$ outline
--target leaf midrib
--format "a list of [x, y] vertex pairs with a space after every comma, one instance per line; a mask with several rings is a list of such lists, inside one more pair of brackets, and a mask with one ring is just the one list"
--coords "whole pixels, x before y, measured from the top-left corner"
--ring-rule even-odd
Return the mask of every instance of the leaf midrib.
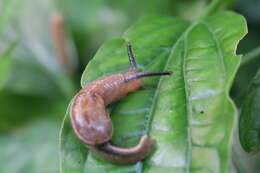
[[[183, 37], [185, 37], [189, 31], [193, 29], [193, 27], [198, 23], [200, 22], [195, 22], [189, 25], [186, 30], [184, 30], [177, 41], [170, 47], [172, 47], [166, 62], [164, 66], [163, 71], [165, 71], [170, 61], [173, 56], [174, 51], [179, 43], [179, 42], [183, 40]], [[154, 98], [151, 105], [150, 112], [148, 115], [148, 121], [146, 129], [147, 134], [149, 134], [151, 124], [153, 117], [152, 119], [154, 112], [159, 92], [159, 86], [160, 86], [162, 81], [162, 77], [160, 77], [159, 81], [156, 87], [155, 93], [153, 97]], [[186, 172], [189, 173], [190, 162], [191, 154], [191, 144], [192, 144], [190, 135], [190, 131], [188, 131], [188, 136], [187, 134], [189, 141], [189, 146], [187, 152], [187, 157]], [[189, 105], [187, 103], [187, 96], [188, 98], [187, 92], [187, 88], [184, 77], [185, 71], [183, 66], [182, 68], [182, 72], [184, 84], [185, 92], [186, 112], [187, 112], [189, 108], [188, 109]], [[188, 122], [188, 126], [190, 124], [189, 117], [187, 118]], [[186, 49], [185, 52], [186, 54]], [[182, 64], [185, 65], [184, 63]], [[184, 57], [183, 60], [184, 61]]]
[[[185, 172], [188, 173], [190, 172], [190, 164], [192, 156], [191, 147], [192, 149], [192, 142], [190, 124], [190, 115], [191, 113], [190, 108], [191, 110], [188, 100], [188, 87], [187, 85], [188, 83], [186, 79], [186, 58], [185, 58], [187, 54], [187, 42], [186, 37], [189, 32], [198, 24], [200, 23], [204, 25], [211, 34], [212, 32], [212, 38], [213, 38], [217, 48], [218, 53], [221, 58], [221, 63], [222, 69], [226, 78], [226, 74], [224, 62], [224, 56], [221, 50], [220, 49], [219, 43], [210, 27], [202, 20], [199, 20], [195, 22], [190, 24], [191, 25], [187, 27], [187, 29], [183, 31], [178, 40], [174, 43], [173, 44], [171, 51], [164, 66], [163, 71], [165, 71], [169, 63], [173, 57], [174, 52], [177, 47], [182, 40], [184, 43], [184, 54], [182, 60], [182, 70], [181, 74], [182, 76], [184, 89], [185, 99], [187, 118], [187, 128], [188, 148], [186, 154], [186, 168]], [[161, 84], [162, 80], [161, 76], [157, 85], [155, 93], [153, 97], [154, 98], [151, 105], [150, 112], [148, 115], [148, 121], [146, 129], [147, 134], [149, 134], [152, 119], [156, 105], [157, 100], [159, 91], [159, 87]]]

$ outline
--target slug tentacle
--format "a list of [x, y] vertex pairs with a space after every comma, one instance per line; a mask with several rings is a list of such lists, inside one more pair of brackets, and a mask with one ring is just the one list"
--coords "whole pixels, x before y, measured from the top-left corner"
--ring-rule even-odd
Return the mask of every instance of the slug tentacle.
[[127, 50], [130, 63], [130, 71], [136, 71], [137, 67], [135, 59], [132, 51], [132, 47], [130, 43], [128, 43], [127, 46]]
[[153, 76], [166, 75], [170, 75], [173, 73], [171, 72], [139, 72], [135, 73], [136, 74], [126, 76], [126, 81], [135, 80], [140, 78]]
[[103, 158], [114, 163], [123, 164], [127, 164], [134, 163], [143, 159], [148, 155], [154, 145], [155, 141], [144, 135], [137, 146], [128, 148], [124, 148], [113, 145], [110, 141], [113, 133], [113, 129], [112, 122], [106, 108], [106, 106], [120, 99], [128, 94], [137, 90], [143, 85], [141, 78], [160, 75], [170, 75], [172, 72], [137, 72], [137, 68], [134, 56], [133, 56], [131, 44], [126, 45], [131, 66], [129, 72], [122, 74], [115, 74], [100, 78], [90, 83], [80, 90], [75, 99], [72, 105], [70, 117], [73, 129], [78, 138], [88, 146], [93, 151]]

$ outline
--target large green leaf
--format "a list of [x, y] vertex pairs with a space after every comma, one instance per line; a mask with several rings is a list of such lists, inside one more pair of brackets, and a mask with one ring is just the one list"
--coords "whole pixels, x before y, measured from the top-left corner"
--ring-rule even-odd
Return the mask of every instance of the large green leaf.
[[243, 103], [240, 117], [239, 126], [239, 130], [240, 140], [241, 144], [245, 151], [249, 152], [252, 151], [256, 151], [260, 149], [260, 97], [260, 68], [252, 81], [249, 88], [245, 99]]
[[128, 71], [129, 64], [126, 52], [126, 41], [131, 41], [140, 71], [174, 71], [173, 75], [169, 77], [157, 77], [145, 79], [146, 88], [131, 94], [110, 106], [111, 113], [114, 129], [113, 142], [122, 146], [132, 146], [136, 144], [142, 135], [147, 134], [157, 140], [157, 145], [153, 153], [144, 161], [131, 165], [118, 166], [114, 165], [95, 156], [76, 139], [70, 125], [69, 117], [67, 112], [61, 134], [61, 168], [63, 173], [74, 172], [182, 172], [198, 172], [202, 173], [213, 172], [228, 173], [229, 167], [231, 142], [236, 110], [228, 95], [231, 84], [240, 61], [240, 56], [235, 55], [236, 47], [239, 41], [247, 32], [246, 22], [243, 17], [231, 12], [224, 12], [198, 20], [192, 23], [178, 18], [166, 18], [162, 17], [145, 19], [130, 27], [121, 39], [116, 39], [106, 42], [99, 50], [92, 61], [88, 65], [82, 77], [82, 87], [101, 76]]

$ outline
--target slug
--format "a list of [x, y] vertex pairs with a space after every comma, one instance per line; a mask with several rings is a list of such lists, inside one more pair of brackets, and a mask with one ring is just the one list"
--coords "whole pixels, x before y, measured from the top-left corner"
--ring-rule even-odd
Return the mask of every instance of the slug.
[[114, 74], [100, 78], [90, 83], [80, 90], [76, 96], [72, 105], [70, 115], [72, 127], [76, 135], [81, 141], [87, 145], [87, 147], [99, 156], [113, 163], [120, 164], [129, 164], [137, 162], [144, 159], [149, 153], [155, 144], [155, 140], [151, 139], [146, 136], [142, 137], [138, 145], [129, 148], [125, 148], [113, 145], [110, 140], [113, 134], [113, 126], [108, 111], [106, 110], [106, 106], [120, 99], [128, 94], [137, 90], [143, 85], [142, 78], [151, 76], [164, 75], [169, 75], [173, 72], [137, 72], [137, 66], [132, 51], [132, 47], [129, 42], [127, 45], [127, 50], [130, 63], [130, 69], [128, 72], [121, 74]]

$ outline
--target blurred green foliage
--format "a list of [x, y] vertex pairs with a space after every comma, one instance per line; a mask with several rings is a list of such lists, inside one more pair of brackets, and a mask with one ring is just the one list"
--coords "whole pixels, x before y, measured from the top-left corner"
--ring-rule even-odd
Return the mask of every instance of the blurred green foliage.
[[11, 70], [12, 62], [11, 53], [15, 47], [16, 44], [11, 44], [8, 48], [7, 47], [5, 51], [0, 54], [0, 63], [1, 61], [0, 66], [0, 91], [2, 88], [5, 84], [9, 77], [10, 72]]
[[[157, 15], [164, 16], [175, 16], [193, 20], [200, 16], [212, 1], [206, 0], [167, 0], [163, 1], [151, 0], [124, 0], [120, 1], [112, 0], [23, 0], [0, 0], [0, 121], [0, 169], [2, 173], [31, 172], [57, 172], [59, 166], [58, 159], [58, 135], [61, 122], [69, 101], [80, 87], [79, 79], [87, 63], [93, 56], [100, 45], [105, 41], [115, 37], [121, 36], [122, 32], [132, 24], [144, 17]], [[241, 42], [237, 51], [242, 54], [246, 54], [244, 63], [239, 70], [235, 80], [231, 94], [235, 100], [239, 110], [249, 84], [259, 67], [260, 55], [257, 50], [260, 44], [260, 17], [260, 6], [258, 0], [213, 0], [213, 2], [218, 3], [217, 10], [232, 9], [245, 16], [249, 27], [249, 34]], [[64, 14], [67, 36], [70, 43], [70, 55], [74, 58], [75, 70], [73, 74], [66, 74], [57, 58], [50, 32], [49, 20], [54, 11], [59, 11]], [[234, 162], [238, 170], [252, 171], [252, 164], [256, 165], [256, 162], [247, 162], [247, 167], [236, 160]], [[6, 51], [13, 43], [17, 45], [10, 51]], [[244, 159], [250, 158], [252, 155], [243, 155]], [[235, 150], [235, 152], [244, 152], [242, 150]]]

